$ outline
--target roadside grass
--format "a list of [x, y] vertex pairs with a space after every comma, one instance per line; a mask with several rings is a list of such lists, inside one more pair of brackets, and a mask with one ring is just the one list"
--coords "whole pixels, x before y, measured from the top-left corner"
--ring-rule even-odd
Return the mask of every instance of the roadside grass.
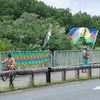
[[2, 87], [0, 84], [0, 93], [9, 91], [9, 90], [8, 86], [6, 86], [2, 85]]
[[92, 79], [96, 79], [100, 78], [100, 75], [96, 74], [91, 77], [93, 78], [89, 78], [88, 75], [83, 75], [79, 77], [81, 78], [78, 79], [74, 77], [70, 77], [65, 80], [66, 81], [59, 80], [55, 80], [51, 81], [50, 85], [49, 83], [47, 83], [41, 82], [33, 84], [20, 85], [16, 85], [14, 86], [15, 88], [11, 90], [11, 88], [10, 90], [8, 85], [2, 85], [4, 84], [0, 85], [0, 93], [4, 93], [7, 92], [20, 90], [32, 88], [41, 87], [47, 86], [60, 84], [72, 82], [79, 81], [83, 81]]

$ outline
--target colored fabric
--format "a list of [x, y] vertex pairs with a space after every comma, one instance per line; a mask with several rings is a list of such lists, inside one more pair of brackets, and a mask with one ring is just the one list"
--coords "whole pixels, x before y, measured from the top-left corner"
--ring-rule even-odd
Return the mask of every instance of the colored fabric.
[[96, 40], [97, 34], [97, 30], [90, 28], [86, 28], [86, 31], [84, 36], [87, 43], [91, 43], [94, 44]]
[[84, 35], [85, 31], [85, 27], [78, 27], [70, 29], [69, 34], [70, 32], [71, 39], [74, 44], [76, 44], [80, 38]]
[[[16, 64], [18, 65], [25, 64], [40, 64], [45, 63], [49, 61], [51, 56], [50, 51], [19, 51], [17, 52], [3, 52], [2, 55], [2, 60], [5, 60], [6, 59], [8, 54], [10, 53], [11, 54], [13, 59], [14, 59]], [[6, 64], [8, 63], [7, 61]]]
[[69, 34], [70, 32], [71, 39], [74, 44], [76, 44], [81, 37], [84, 37], [87, 43], [91, 43], [94, 44], [96, 40], [97, 34], [97, 30], [91, 28], [81, 27], [78, 27], [70, 29]]

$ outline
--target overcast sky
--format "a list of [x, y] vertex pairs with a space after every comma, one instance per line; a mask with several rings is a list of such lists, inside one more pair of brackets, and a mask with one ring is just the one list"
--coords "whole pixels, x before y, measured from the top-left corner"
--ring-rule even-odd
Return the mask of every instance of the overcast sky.
[[100, 0], [38, 0], [40, 1], [44, 1], [45, 4], [56, 7], [57, 8], [70, 8], [72, 13], [74, 14], [81, 10], [82, 12], [86, 12], [91, 15], [100, 15], [100, 9], [99, 4], [100, 6]]

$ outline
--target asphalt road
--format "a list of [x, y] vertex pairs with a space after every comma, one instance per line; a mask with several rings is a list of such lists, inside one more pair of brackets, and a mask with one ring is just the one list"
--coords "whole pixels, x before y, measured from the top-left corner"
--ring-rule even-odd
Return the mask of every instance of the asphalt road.
[[0, 100], [100, 100], [100, 79], [96, 80], [91, 80], [80, 82], [69, 83], [60, 85], [57, 85], [45, 87], [36, 88], [24, 90], [19, 91], [15, 92], [8, 93], [4, 94], [0, 94]]

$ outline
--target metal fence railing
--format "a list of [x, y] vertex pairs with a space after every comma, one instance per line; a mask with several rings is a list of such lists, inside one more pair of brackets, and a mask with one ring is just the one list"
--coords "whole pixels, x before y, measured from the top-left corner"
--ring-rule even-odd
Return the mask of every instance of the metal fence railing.
[[[17, 67], [20, 69], [31, 69], [35, 68], [48, 67], [53, 67], [60, 66], [58, 67], [67, 66], [74, 65], [78, 65], [82, 64], [82, 51], [76, 50], [78, 51], [74, 50], [62, 50], [60, 51], [54, 51], [53, 54], [52, 53], [50, 59], [47, 63], [43, 64], [33, 64], [30, 68], [29, 66], [25, 67]], [[90, 55], [89, 58], [89, 63], [100, 63], [100, 50], [93, 50]], [[2, 68], [2, 64], [0, 63], [0, 71]], [[0, 58], [0, 62], [1, 62], [1, 56]]]
[[[54, 66], [60, 66], [73, 65], [77, 65], [82, 64], [82, 51], [73, 51], [69, 50], [71, 51], [67, 50], [65, 51], [54, 51], [53, 58], [53, 62], [54, 60], [53, 65]], [[100, 50], [94, 50], [91, 52], [90, 50], [91, 53], [89, 57], [89, 63], [100, 63]]]

